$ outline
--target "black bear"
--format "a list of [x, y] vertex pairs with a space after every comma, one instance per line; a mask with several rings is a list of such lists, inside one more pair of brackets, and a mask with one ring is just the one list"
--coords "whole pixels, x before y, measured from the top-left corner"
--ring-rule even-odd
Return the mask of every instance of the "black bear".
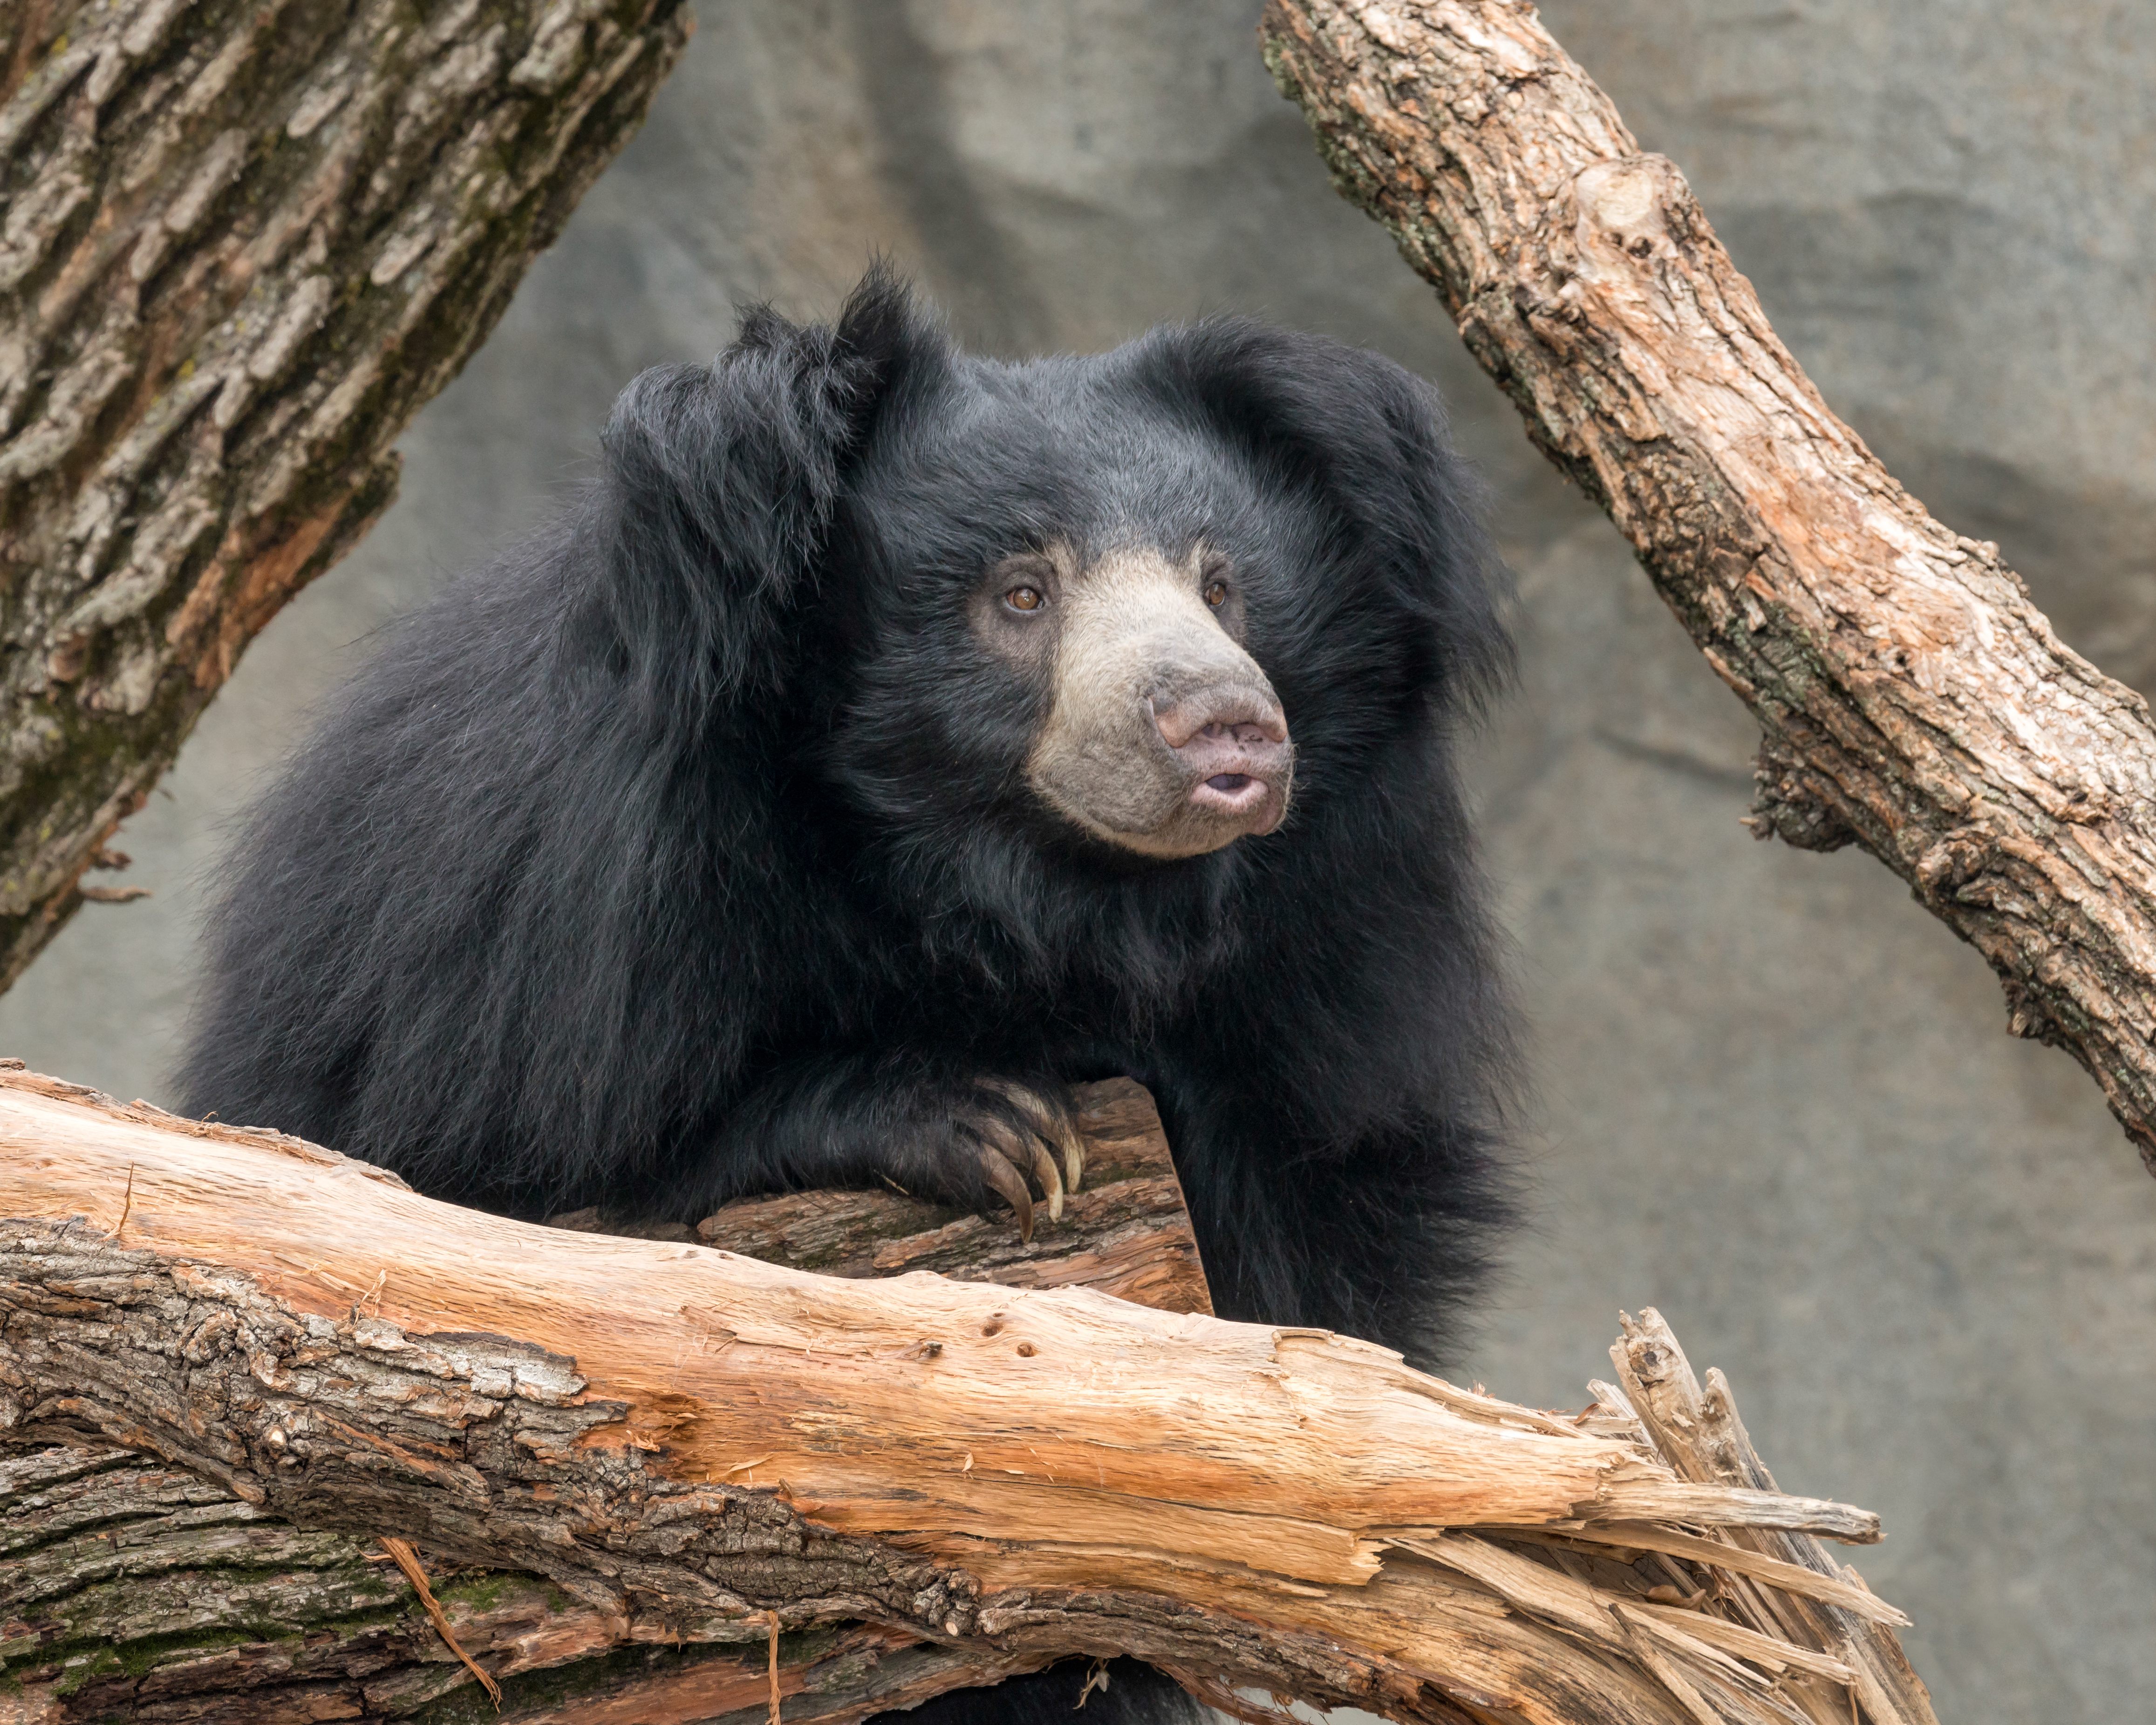
[[[1160, 329], [1103, 356], [1003, 363], [961, 354], [901, 283], [873, 271], [830, 326], [799, 326], [758, 309], [715, 364], [655, 368], [631, 383], [605, 429], [602, 473], [555, 527], [448, 591], [394, 634], [257, 809], [211, 932], [210, 973], [179, 1085], [187, 1109], [276, 1126], [391, 1167], [434, 1195], [531, 1218], [588, 1204], [690, 1221], [744, 1194], [881, 1181], [980, 1206], [1060, 1201], [1070, 1083], [1128, 1073], [1158, 1097], [1222, 1315], [1350, 1332], [1431, 1359], [1502, 1217], [1509, 1025], [1453, 753], [1458, 732], [1509, 664], [1494, 564], [1433, 390], [1382, 357], [1232, 318]], [[1079, 1696], [1069, 1671], [931, 1706], [935, 1717], [1061, 1714]], [[1106, 1711], [1129, 1716], [1166, 1703], [1159, 1682], [1133, 1673]]]

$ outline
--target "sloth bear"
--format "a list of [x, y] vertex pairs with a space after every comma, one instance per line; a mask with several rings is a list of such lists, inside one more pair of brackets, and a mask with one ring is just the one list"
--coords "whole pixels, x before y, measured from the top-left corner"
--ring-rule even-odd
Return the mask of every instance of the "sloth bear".
[[[885, 1181], [969, 1205], [1060, 1205], [1070, 1084], [1127, 1073], [1157, 1096], [1222, 1315], [1354, 1332], [1426, 1360], [1440, 1354], [1505, 1207], [1501, 1137], [1510, 1066], [1507, 1014], [1453, 757], [1456, 734], [1508, 666], [1495, 565], [1432, 389], [1377, 355], [1231, 318], [1159, 329], [1106, 355], [1003, 364], [960, 353], [901, 283], [874, 270], [828, 327], [753, 311], [715, 364], [654, 368], [630, 384], [605, 429], [602, 473], [556, 526], [446, 593], [393, 634], [256, 811], [211, 927], [209, 975], [179, 1085], [186, 1108], [276, 1126], [390, 1167], [433, 1195], [531, 1219], [583, 1204], [688, 1222], [744, 1194]], [[1081, 1677], [1068, 1668], [930, 1706], [943, 1719], [1067, 1712]], [[1171, 1707], [1162, 1680], [1128, 1672], [1106, 1711], [1127, 1717]]]

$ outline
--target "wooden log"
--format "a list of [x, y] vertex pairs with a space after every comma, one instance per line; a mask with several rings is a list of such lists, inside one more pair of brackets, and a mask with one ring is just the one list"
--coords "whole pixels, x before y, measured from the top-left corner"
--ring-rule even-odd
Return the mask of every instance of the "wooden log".
[[2004, 981], [2012, 1032], [2063, 1046], [2086, 1066], [2156, 1173], [2156, 727], [2145, 701], [2061, 644], [1994, 546], [1960, 536], [1930, 516], [1831, 412], [1774, 331], [1673, 163], [1640, 150], [1613, 105], [1517, 0], [1267, 0], [1260, 38], [1277, 82], [1303, 108], [1341, 190], [1393, 231], [1408, 262], [1437, 287], [1474, 356], [1517, 403], [1535, 443], [1608, 511], [1712, 666], [1761, 722], [1753, 830], [1810, 849], [1857, 842], [1906, 880], [1918, 901], [1984, 954]]
[[[57, 1722], [194, 1711], [213, 1699], [219, 1717], [422, 1718], [466, 1706], [473, 1686], [372, 1539], [351, 1533], [303, 1531], [142, 1450], [59, 1443], [0, 1461], [0, 1657], [29, 1690], [73, 1681], [66, 1696], [38, 1716]], [[1152, 1099], [1140, 1086], [1118, 1080], [1079, 1089], [1075, 1118], [1086, 1142], [1086, 1187], [1027, 1245], [1007, 1223], [952, 1211], [891, 1192], [817, 1192], [745, 1200], [721, 1209], [699, 1230], [708, 1243], [770, 1261], [858, 1278], [917, 1267], [1004, 1286], [1082, 1286], [1172, 1312], [1211, 1310], [1190, 1224]], [[574, 1600], [539, 1575], [449, 1563], [431, 1576], [460, 1645], [507, 1686], [502, 1719], [603, 1721], [627, 1711], [641, 1725], [767, 1713], [770, 1686], [763, 1639], [676, 1645], [632, 1639], [629, 1620]], [[932, 1645], [888, 1627], [853, 1624], [788, 1631], [780, 1636], [780, 1688], [789, 1718], [841, 1719], [910, 1703], [954, 1686], [992, 1682], [1026, 1662]], [[591, 1210], [551, 1219], [553, 1226], [645, 1238], [694, 1239], [688, 1228], [651, 1228]]]
[[84, 900], [139, 896], [141, 889], [82, 885], [85, 870], [125, 865], [104, 843], [147, 794], [251, 638], [290, 597], [358, 541], [395, 494], [394, 439], [489, 335], [526, 269], [637, 126], [690, 33], [680, 0], [472, 0], [417, 8], [394, 0], [27, 0], [0, 8], [0, 622], [11, 649], [0, 664], [0, 988], [8, 984]]
[[[1787, 1720], [1788, 1672], [1840, 1671], [1845, 1656], [1732, 1614], [1681, 1557], [1626, 1551], [1614, 1538], [1747, 1526], [1876, 1538], [1866, 1512], [1719, 1478], [1686, 1479], [1629, 1413], [1560, 1418], [1454, 1388], [1351, 1338], [1139, 1308], [1086, 1286], [1024, 1288], [914, 1273], [874, 1281], [812, 1275], [697, 1245], [583, 1235], [477, 1214], [418, 1197], [384, 1173], [278, 1134], [187, 1122], [16, 1070], [0, 1078], [0, 1435], [20, 1455], [0, 1477], [0, 1637], [15, 1717], [462, 1717], [475, 1686], [373, 1549], [385, 1535], [418, 1548], [459, 1642], [503, 1684], [509, 1718], [690, 1720], [768, 1707], [768, 1640], [777, 1629], [787, 1718], [838, 1721], [1074, 1655], [1138, 1654], [1231, 1708], [1250, 1690], [1368, 1707], [1400, 1721], [1660, 1722]], [[166, 1640], [88, 1639], [84, 1627], [178, 1609], [182, 1573], [213, 1620]], [[192, 1571], [153, 1545], [179, 1533], [194, 1541]], [[1779, 1600], [1773, 1574], [1743, 1585]], [[1877, 1725], [1929, 1715], [1872, 1710]]]
[[1197, 1245], [1157, 1111], [1144, 1088], [1125, 1078], [1078, 1088], [1076, 1122], [1086, 1144], [1084, 1189], [1067, 1199], [1062, 1220], [1025, 1242], [1004, 1220], [925, 1202], [897, 1191], [819, 1191], [748, 1199], [731, 1204], [697, 1225], [640, 1225], [593, 1208], [549, 1218], [551, 1226], [645, 1238], [690, 1240], [796, 1269], [850, 1278], [883, 1277], [915, 1271], [1019, 1287], [1083, 1286], [1164, 1312], [1210, 1312], [1212, 1307]]

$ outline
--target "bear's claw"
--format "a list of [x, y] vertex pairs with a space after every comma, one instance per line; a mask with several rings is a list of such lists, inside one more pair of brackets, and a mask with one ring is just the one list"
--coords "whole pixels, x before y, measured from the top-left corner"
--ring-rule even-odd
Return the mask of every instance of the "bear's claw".
[[1024, 1115], [1027, 1123], [1050, 1152], [1060, 1152], [1063, 1160], [1065, 1189], [1075, 1194], [1081, 1187], [1085, 1165], [1085, 1143], [1066, 1108], [1028, 1088], [1008, 1081], [988, 1081], [988, 1086]]
[[968, 1123], [980, 1144], [980, 1163], [989, 1184], [1009, 1204], [1017, 1218], [1022, 1240], [1030, 1242], [1034, 1226], [1034, 1200], [1025, 1177], [1029, 1172], [1039, 1183], [1050, 1220], [1061, 1219], [1066, 1192], [1077, 1190], [1084, 1169], [1084, 1142], [1063, 1106], [1031, 1090], [1008, 1081], [991, 1080], [983, 1084], [1021, 1117], [1023, 1126], [993, 1114]]
[[989, 1183], [1005, 1199], [1015, 1213], [1022, 1240], [1030, 1242], [1034, 1224], [1032, 1199], [1024, 1178], [1000, 1149], [983, 1142], [978, 1152], [981, 1165]]
[[1052, 1111], [1050, 1142], [1060, 1147], [1063, 1157], [1066, 1189], [1075, 1194], [1081, 1189], [1085, 1171], [1086, 1153], [1085, 1141], [1068, 1112], [1060, 1107]]

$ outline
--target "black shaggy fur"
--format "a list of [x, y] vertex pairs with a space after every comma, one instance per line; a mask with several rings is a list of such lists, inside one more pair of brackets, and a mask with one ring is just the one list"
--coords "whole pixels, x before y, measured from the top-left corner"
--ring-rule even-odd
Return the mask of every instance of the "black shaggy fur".
[[[1376, 355], [1232, 319], [1158, 330], [1105, 356], [1001, 364], [960, 355], [897, 283], [873, 273], [832, 326], [799, 327], [759, 310], [716, 363], [647, 372], [622, 397], [605, 434], [603, 475], [547, 534], [458, 584], [399, 629], [258, 810], [212, 931], [210, 981], [180, 1083], [186, 1107], [288, 1129], [388, 1165], [434, 1194], [530, 1218], [593, 1202], [688, 1220], [747, 1193], [876, 1181], [990, 1201], [953, 1127], [983, 1075], [1055, 1086], [1128, 1072], [1158, 1096], [1223, 1315], [1341, 1329], [1434, 1358], [1504, 1209], [1496, 1142], [1508, 1069], [1507, 1023], [1451, 751], [1456, 729], [1508, 665], [1489, 553], [1431, 389]], [[1230, 557], [1247, 598], [1247, 646], [1279, 693], [1298, 749], [1293, 809], [1280, 831], [1181, 862], [1127, 860], [1059, 828], [1029, 797], [1019, 773], [1046, 691], [975, 639], [966, 599], [994, 559], [1059, 539], [1083, 550], [1139, 540], [1178, 555], [1200, 537]], [[1069, 1671], [932, 1706], [926, 1717], [1062, 1712], [1080, 1681]], [[1150, 1673], [1127, 1671], [1111, 1692], [1123, 1718], [1170, 1704]]]

